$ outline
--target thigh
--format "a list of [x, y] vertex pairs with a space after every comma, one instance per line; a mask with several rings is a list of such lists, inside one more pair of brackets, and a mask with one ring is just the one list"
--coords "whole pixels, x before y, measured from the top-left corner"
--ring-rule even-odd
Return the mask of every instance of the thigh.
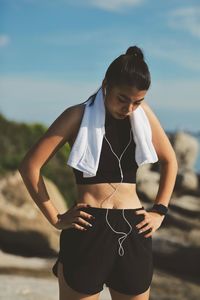
[[67, 299], [74, 300], [82, 300], [80, 299], [89, 300], [98, 300], [99, 298], [100, 293], [97, 293], [93, 295], [83, 294], [76, 291], [69, 286], [66, 281], [63, 274], [63, 266], [61, 262], [58, 262], [58, 269], [57, 275], [58, 273], [59, 294], [59, 300], [69, 300]]
[[126, 295], [122, 293], [120, 293], [111, 288], [109, 288], [109, 291], [111, 295], [111, 299], [114, 300], [149, 300], [150, 292], [150, 286], [146, 291], [137, 295]]

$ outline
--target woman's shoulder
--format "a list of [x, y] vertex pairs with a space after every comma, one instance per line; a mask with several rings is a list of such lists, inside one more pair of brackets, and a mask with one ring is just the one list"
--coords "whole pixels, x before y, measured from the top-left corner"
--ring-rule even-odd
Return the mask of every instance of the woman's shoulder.
[[59, 115], [40, 138], [31, 148], [27, 153], [22, 162], [21, 161], [21, 166], [28, 164], [36, 166], [40, 168], [47, 163], [50, 158], [51, 158], [67, 141], [70, 145], [74, 138], [78, 130], [84, 110], [84, 104], [79, 104], [67, 108]]
[[80, 125], [84, 111], [84, 106], [81, 102], [81, 104], [77, 104], [72, 106], [70, 106], [63, 111], [54, 121], [50, 126], [46, 132], [44, 137], [47, 139], [50, 139], [59, 137], [62, 141], [62, 143], [69, 142], [69, 143], [74, 139], [74, 135], [75, 135]]
[[64, 114], [64, 118], [68, 124], [68, 127], [70, 122], [70, 137], [69, 141], [70, 145], [72, 145], [76, 137], [84, 114], [85, 104], [81, 103], [82, 104], [77, 104], [69, 107], [67, 108]]
[[84, 113], [85, 106], [82, 102], [81, 104], [77, 104], [69, 107], [65, 110], [67, 118], [70, 118], [75, 121], [80, 122], [82, 118]]
[[156, 127], [160, 127], [161, 125], [159, 119], [153, 110], [147, 102], [143, 101], [141, 104], [141, 106], [146, 114], [150, 123], [150, 124], [153, 128], [154, 126]]

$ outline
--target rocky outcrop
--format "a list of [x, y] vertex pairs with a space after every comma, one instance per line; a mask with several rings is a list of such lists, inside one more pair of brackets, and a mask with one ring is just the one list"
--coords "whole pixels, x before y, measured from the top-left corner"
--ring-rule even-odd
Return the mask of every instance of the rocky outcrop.
[[195, 195], [200, 195], [199, 182], [198, 174], [197, 174], [192, 170], [186, 170], [183, 172], [179, 172], [177, 175], [176, 185], [176, 189], [177, 193], [182, 194], [187, 193], [191, 193]]
[[[58, 248], [60, 230], [58, 230], [49, 223], [30, 196], [24, 184], [18, 171], [10, 173], [0, 180], [0, 248], [4, 251], [11, 253], [27, 256], [39, 256], [43, 257], [56, 255]], [[66, 205], [62, 196], [55, 185], [48, 179], [44, 178], [46, 186], [53, 203], [60, 213], [66, 212]]]
[[182, 228], [169, 226], [169, 227], [162, 226], [154, 233], [153, 240], [153, 252], [155, 265], [158, 267], [171, 272], [180, 276], [184, 274], [186, 278], [192, 277], [197, 280], [200, 276], [200, 272], [199, 268], [200, 262], [200, 225], [198, 228], [187, 230], [183, 230]]
[[186, 170], [193, 170], [197, 157], [199, 148], [199, 144], [197, 139], [191, 135], [187, 133], [182, 131], [179, 131], [174, 134], [172, 139], [171, 140], [174, 150], [175, 150], [178, 163], [179, 167], [179, 171], [180, 173]]
[[147, 202], [152, 201], [155, 199], [158, 189], [159, 185], [159, 181], [160, 177], [159, 173], [154, 171], [151, 171], [150, 166], [149, 164], [143, 164], [137, 171], [137, 190], [139, 194], [140, 192], [140, 198], [144, 201], [146, 200]]
[[194, 220], [195, 220], [196, 217], [198, 219], [200, 216], [200, 197], [197, 197], [189, 195], [183, 195], [182, 197], [176, 198], [171, 199], [170, 204], [171, 209], [172, 209], [181, 215], [182, 215], [186, 218], [190, 218], [189, 217]]

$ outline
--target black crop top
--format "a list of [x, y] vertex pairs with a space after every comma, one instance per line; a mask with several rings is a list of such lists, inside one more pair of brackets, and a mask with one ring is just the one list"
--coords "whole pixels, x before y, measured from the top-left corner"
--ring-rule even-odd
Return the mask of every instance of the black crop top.
[[[123, 182], [130, 183], [136, 183], [136, 174], [138, 166], [135, 160], [135, 144], [131, 127], [130, 121], [128, 116], [124, 119], [115, 119], [106, 109], [105, 124], [105, 135], [110, 144], [113, 150], [119, 158], [124, 150], [128, 144], [130, 140], [130, 129], [131, 131], [131, 141], [129, 145], [123, 155], [121, 159], [121, 166], [123, 174]], [[116, 157], [113, 153], [108, 143], [104, 136], [103, 140], [98, 169], [96, 175], [96, 176], [84, 178], [82, 172], [72, 167], [74, 173], [77, 184], [87, 184], [104, 183], [121, 182], [121, 177], [120, 172], [119, 163]]]

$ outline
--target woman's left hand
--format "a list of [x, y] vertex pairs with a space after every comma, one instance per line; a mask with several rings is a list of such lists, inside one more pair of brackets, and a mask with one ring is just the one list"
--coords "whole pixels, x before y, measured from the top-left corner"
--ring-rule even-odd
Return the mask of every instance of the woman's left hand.
[[[139, 223], [136, 226], [136, 227], [139, 231], [139, 235], [142, 232], [148, 231], [150, 229], [152, 230], [147, 234], [143, 236], [146, 237], [146, 238], [152, 236], [153, 231], [154, 232], [160, 227], [165, 216], [160, 214], [156, 212], [148, 212], [145, 210], [139, 210], [135, 212], [137, 215], [142, 214], [144, 215], [144, 219]], [[139, 228], [144, 227], [141, 229]], [[147, 224], [146, 225], [146, 226], [143, 225]]]

